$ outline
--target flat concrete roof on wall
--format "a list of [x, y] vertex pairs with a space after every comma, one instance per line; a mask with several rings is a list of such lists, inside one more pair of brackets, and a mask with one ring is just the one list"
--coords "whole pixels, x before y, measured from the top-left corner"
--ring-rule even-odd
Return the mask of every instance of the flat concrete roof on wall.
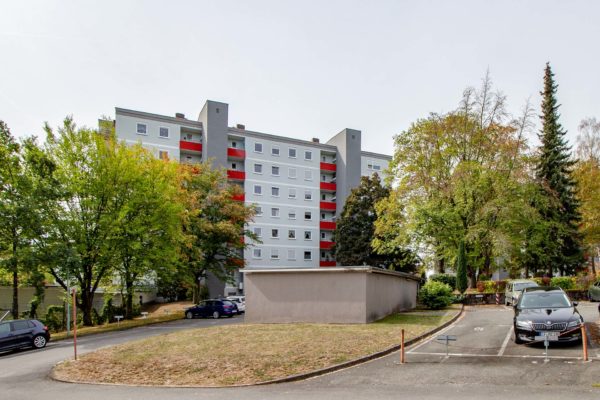
[[395, 276], [420, 281], [421, 278], [418, 276], [402, 272], [371, 267], [359, 266], [355, 267], [351, 266], [345, 267], [310, 268], [277, 268], [255, 269], [249, 269], [239, 271], [245, 274], [276, 273], [317, 273], [340, 272], [346, 272], [350, 273], [354, 272], [382, 274]]

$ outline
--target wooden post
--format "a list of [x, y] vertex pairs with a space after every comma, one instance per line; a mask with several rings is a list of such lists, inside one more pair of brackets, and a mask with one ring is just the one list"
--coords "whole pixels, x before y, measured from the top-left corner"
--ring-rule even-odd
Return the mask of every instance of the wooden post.
[[583, 347], [583, 361], [588, 361], [588, 356], [587, 339], [587, 335], [586, 331], [585, 326], [584, 324], [581, 324], [582, 341]]
[[400, 359], [400, 363], [403, 364], [405, 363], [405, 333], [403, 328], [401, 331], [401, 348]]
[[73, 304], [72, 311], [73, 329], [73, 333], [74, 353], [74, 359], [77, 360], [77, 328], [76, 307], [76, 289], [74, 288], [72, 290]]

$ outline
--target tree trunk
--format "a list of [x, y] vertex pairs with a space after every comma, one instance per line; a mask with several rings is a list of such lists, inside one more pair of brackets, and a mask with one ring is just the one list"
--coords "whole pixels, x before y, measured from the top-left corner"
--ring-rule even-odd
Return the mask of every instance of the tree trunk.
[[443, 257], [438, 260], [438, 265], [437, 263], [438, 270], [437, 272], [441, 274], [445, 273], [445, 260]]
[[[18, 273], [17, 247], [16, 240], [13, 240], [12, 247], [12, 260], [11, 260], [13, 275], [13, 280], [12, 284], [13, 288], [12, 307], [11, 312], [14, 320], [19, 318], [18, 289], [19, 280]], [[13, 238], [16, 234], [16, 232], [13, 232]]]
[[596, 276], [595, 259], [596, 254], [595, 253], [596, 250], [595, 247], [591, 253], [591, 263], [592, 273], [594, 277]]
[[87, 290], [82, 290], [81, 293], [80, 310], [81, 308], [83, 322], [84, 326], [93, 326], [92, 312], [93, 304], [93, 294]]
[[134, 277], [130, 274], [126, 274], [126, 283], [125, 281], [126, 287], [126, 305], [125, 309], [126, 319], [133, 319], [133, 306], [134, 284]]

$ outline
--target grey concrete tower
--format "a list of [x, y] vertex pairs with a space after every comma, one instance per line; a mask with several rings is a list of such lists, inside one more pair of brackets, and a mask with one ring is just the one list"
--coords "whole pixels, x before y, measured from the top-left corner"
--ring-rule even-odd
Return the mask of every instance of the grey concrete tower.
[[223, 167], [227, 165], [228, 120], [228, 104], [209, 100], [205, 104], [200, 113], [198, 119], [203, 125], [203, 160], [212, 160], [213, 167]]
[[346, 128], [329, 140], [327, 143], [337, 147], [337, 164], [336, 181], [337, 185], [336, 198], [336, 216], [341, 215], [346, 199], [353, 188], [359, 186], [361, 175], [361, 131], [353, 129]]

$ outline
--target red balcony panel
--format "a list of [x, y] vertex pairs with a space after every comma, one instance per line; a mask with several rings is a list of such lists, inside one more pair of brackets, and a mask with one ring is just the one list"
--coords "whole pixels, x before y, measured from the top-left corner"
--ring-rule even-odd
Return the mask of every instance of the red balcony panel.
[[180, 140], [180, 150], [184, 150], [201, 152], [202, 150], [202, 145], [201, 143], [193, 142], [182, 140]]
[[324, 191], [330, 191], [335, 192], [336, 190], [336, 183], [326, 182], [321, 182], [320, 185], [320, 189]]
[[331, 249], [333, 247], [334, 243], [335, 242], [329, 241], [320, 241], [320, 249], [325, 250]]
[[321, 201], [320, 203], [320, 207], [321, 209], [335, 211], [336, 209], [336, 204], [335, 202], [331, 202]]
[[336, 222], [322, 221], [320, 223], [320, 229], [323, 230], [335, 230], [336, 226]]
[[232, 199], [238, 201], [244, 202], [245, 200], [245, 193], [243, 193], [239, 194], [233, 195]]
[[320, 165], [320, 169], [323, 170], [327, 171], [331, 171], [335, 172], [336, 170], [336, 164], [331, 163], [321, 162]]
[[235, 180], [245, 180], [245, 173], [244, 171], [228, 170], [227, 171], [227, 175], [228, 179]]
[[227, 156], [230, 158], [241, 159], [245, 159], [246, 154], [244, 150], [237, 149], [233, 148], [228, 148], [227, 151]]
[[320, 261], [320, 267], [335, 267], [336, 265], [336, 261]]

